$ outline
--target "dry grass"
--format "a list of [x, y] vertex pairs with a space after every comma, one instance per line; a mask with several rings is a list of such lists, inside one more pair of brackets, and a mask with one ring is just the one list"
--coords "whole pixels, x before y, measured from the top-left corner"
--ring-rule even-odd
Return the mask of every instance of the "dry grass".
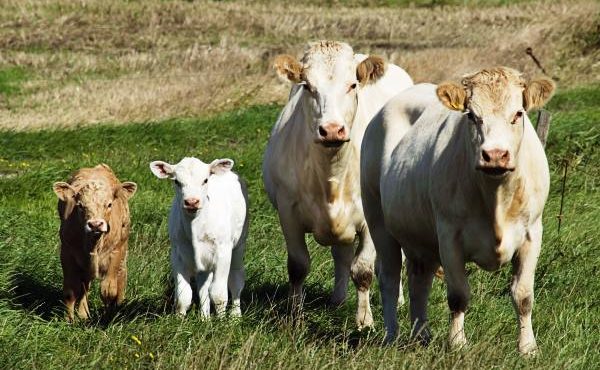
[[0, 70], [17, 66], [25, 71], [27, 77], [17, 92], [0, 99], [0, 127], [23, 129], [109, 122], [122, 123], [207, 114], [245, 104], [283, 102], [288, 88], [279, 82], [268, 65], [276, 53], [286, 52], [299, 55], [306, 41], [324, 38], [348, 41], [357, 51], [378, 53], [404, 67], [416, 81], [441, 81], [484, 66], [503, 64], [534, 74], [540, 72], [523, 50], [531, 46], [550, 75], [559, 80], [559, 86], [569, 86], [600, 79], [599, 47], [600, 3], [592, 0], [558, 1], [536, 1], [497, 7], [355, 7], [329, 6], [321, 8], [304, 5], [284, 5], [279, 2], [169, 2], [161, 1], [127, 2], [119, 0], [92, 1], [50, 0], [0, 0]]

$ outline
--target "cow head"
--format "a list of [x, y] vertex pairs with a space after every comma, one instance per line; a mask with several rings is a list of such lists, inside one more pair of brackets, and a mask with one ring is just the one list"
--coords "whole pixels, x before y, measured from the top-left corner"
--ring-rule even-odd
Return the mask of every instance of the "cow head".
[[77, 187], [65, 182], [56, 182], [53, 186], [54, 191], [63, 204], [61, 208], [62, 212], [62, 216], [65, 220], [72, 216], [77, 217], [85, 232], [97, 236], [109, 232], [111, 226], [109, 222], [114, 202], [121, 198], [126, 202], [137, 191], [137, 184], [130, 182], [116, 183], [112, 184], [100, 178], [94, 178], [89, 180], [80, 182]]
[[155, 161], [150, 163], [150, 168], [153, 174], [161, 179], [171, 179], [173, 182], [177, 198], [183, 211], [190, 215], [196, 214], [209, 199], [208, 194], [208, 184], [212, 176], [221, 175], [231, 170], [235, 163], [230, 159], [217, 159], [209, 164], [203, 162], [196, 158], [190, 157], [186, 157], [178, 163], [174, 165], [161, 161]]
[[481, 71], [463, 77], [461, 85], [450, 82], [440, 84], [437, 89], [437, 96], [448, 109], [464, 112], [465, 120], [470, 126], [473, 164], [476, 169], [491, 177], [500, 178], [508, 174], [516, 168], [519, 151], [525, 128], [526, 112], [535, 108], [541, 108], [551, 97], [556, 86], [550, 79], [542, 79], [526, 81], [518, 71], [504, 67], [498, 67]]
[[288, 80], [301, 86], [303, 93], [305, 116], [310, 117], [307, 121], [315, 142], [327, 147], [339, 147], [344, 143], [350, 140], [350, 131], [357, 110], [358, 100], [358, 90], [365, 86], [378, 80], [385, 73], [385, 65], [382, 58], [375, 56], [370, 56], [366, 58], [356, 55], [348, 44], [329, 41], [323, 41], [310, 44], [300, 62], [290, 55], [279, 55], [274, 62], [274, 68], [282, 79]]

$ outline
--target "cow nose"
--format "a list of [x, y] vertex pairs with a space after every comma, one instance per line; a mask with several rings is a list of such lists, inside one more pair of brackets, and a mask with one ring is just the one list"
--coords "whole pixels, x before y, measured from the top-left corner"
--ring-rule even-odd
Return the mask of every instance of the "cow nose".
[[509, 163], [510, 157], [508, 150], [494, 149], [490, 150], [482, 150], [482, 159], [486, 164], [495, 166], [500, 167], [507, 167]]
[[184, 200], [184, 207], [187, 209], [194, 209], [192, 210], [198, 209], [200, 204], [200, 200], [196, 198], [189, 198]]
[[106, 223], [104, 220], [100, 219], [96, 219], [92, 220], [89, 220], [87, 223], [89, 229], [95, 232], [106, 232], [107, 230]]
[[340, 124], [336, 122], [329, 122], [318, 126], [318, 130], [319, 134], [321, 140], [326, 141], [347, 141], [347, 133], [345, 125]]

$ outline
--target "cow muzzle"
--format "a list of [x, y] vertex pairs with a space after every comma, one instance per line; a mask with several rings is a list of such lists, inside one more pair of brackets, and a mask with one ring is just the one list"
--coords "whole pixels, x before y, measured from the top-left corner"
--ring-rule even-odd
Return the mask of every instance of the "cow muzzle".
[[323, 124], [319, 125], [318, 130], [318, 137], [317, 142], [327, 147], [339, 147], [344, 143], [350, 140], [349, 134], [346, 126], [335, 122], [330, 122]]
[[184, 210], [191, 214], [195, 213], [201, 208], [201, 204], [200, 199], [196, 198], [185, 198], [183, 206]]
[[98, 234], [107, 233], [109, 229], [108, 226], [107, 222], [103, 219], [91, 219], [86, 222], [85, 228], [86, 232], [94, 234]]
[[480, 159], [476, 169], [489, 176], [496, 177], [500, 177], [504, 176], [515, 169], [510, 163], [510, 154], [508, 150], [495, 149], [491, 150], [482, 150]]

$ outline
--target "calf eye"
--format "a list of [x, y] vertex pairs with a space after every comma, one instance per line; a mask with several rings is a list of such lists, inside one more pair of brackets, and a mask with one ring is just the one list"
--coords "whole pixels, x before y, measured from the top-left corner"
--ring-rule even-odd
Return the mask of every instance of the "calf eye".
[[112, 202], [110, 202], [109, 204], [108, 202], [107, 208], [111, 208], [112, 206]]
[[349, 85], [347, 93], [348, 92], [349, 92], [353, 90], [357, 87], [357, 83], [351, 83], [353, 84]]
[[208, 178], [206, 178], [203, 182], [203, 184], [206, 184], [208, 180]]

